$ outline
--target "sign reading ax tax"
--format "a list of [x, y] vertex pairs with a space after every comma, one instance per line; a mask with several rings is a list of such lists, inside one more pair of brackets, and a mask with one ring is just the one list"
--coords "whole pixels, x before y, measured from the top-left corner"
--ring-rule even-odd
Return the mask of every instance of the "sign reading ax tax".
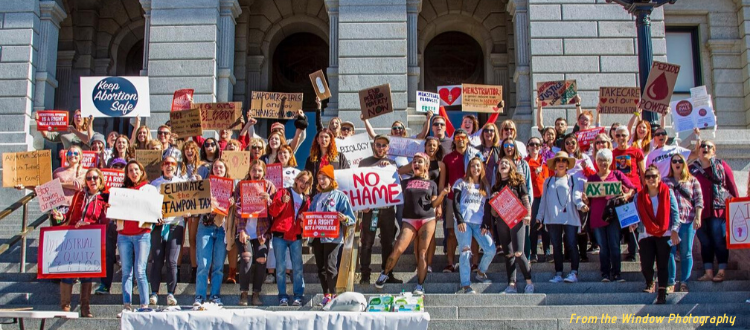
[[589, 182], [585, 184], [585, 193], [587, 197], [601, 197], [618, 195], [622, 193], [621, 182]]

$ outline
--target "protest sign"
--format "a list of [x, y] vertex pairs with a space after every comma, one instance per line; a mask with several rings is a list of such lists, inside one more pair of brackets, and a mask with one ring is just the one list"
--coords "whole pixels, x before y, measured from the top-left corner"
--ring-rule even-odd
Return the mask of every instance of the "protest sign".
[[147, 176], [149, 180], [153, 180], [157, 178], [162, 175], [161, 170], [162, 155], [162, 151], [158, 150], [135, 150], [135, 156], [136, 160], [141, 163], [144, 167], [146, 171]]
[[13, 187], [17, 185], [32, 186], [37, 186], [48, 182], [52, 179], [51, 170], [51, 152], [48, 150], [39, 150], [39, 151], [8, 153], [3, 153], [3, 187]]
[[358, 91], [359, 95], [361, 111], [364, 119], [370, 119], [385, 114], [390, 113], [394, 110], [390, 84], [383, 84], [385, 85], [376, 86]]
[[730, 198], [726, 200], [726, 225], [727, 249], [745, 249], [750, 248], [750, 240], [748, 230], [750, 227], [750, 197], [743, 197], [739, 198]]
[[130, 77], [101, 77], [80, 77], [81, 113], [83, 117], [88, 117], [91, 115], [96, 118], [105, 117], [150, 117], [150, 102], [149, 77], [134, 76]]
[[200, 110], [202, 128], [205, 130], [214, 130], [233, 129], [238, 130], [242, 128], [242, 102], [224, 102], [220, 103], [194, 103], [192, 107]]
[[44, 110], [36, 112], [37, 116], [36, 125], [37, 123], [37, 131], [64, 131], [68, 129], [69, 123], [69, 111], [49, 110]]
[[187, 214], [195, 215], [211, 213], [213, 209], [211, 202], [211, 184], [210, 179], [205, 179], [201, 180], [177, 182], [173, 183], [168, 182], [161, 185], [160, 190], [160, 196], [163, 196], [163, 202], [159, 206], [159, 213], [163, 213], [163, 217], [168, 217], [183, 216]]
[[255, 181], [247, 180], [240, 182], [241, 216], [244, 218], [252, 218], [267, 217], [267, 202], [263, 195], [266, 191], [266, 181]]
[[171, 132], [176, 134], [180, 137], [201, 136], [203, 132], [201, 113], [201, 109], [188, 109], [186, 110], [174, 111], [170, 112], [170, 118]]
[[605, 133], [606, 131], [606, 127], [598, 127], [576, 132], [575, 134], [578, 142], [579, 148], [584, 151], [587, 151], [590, 147], [598, 134]]
[[599, 197], [612, 196], [621, 194], [622, 191], [621, 186], [621, 182], [587, 182], [585, 185], [585, 195], [590, 198]]
[[631, 114], [637, 111], [637, 107], [640, 100], [640, 89], [637, 87], [600, 87], [599, 92], [599, 105], [598, 110], [600, 113], [611, 114]]
[[349, 164], [350, 169], [358, 167], [360, 161], [365, 158], [369, 157], [373, 155], [371, 142], [367, 133], [362, 133], [360, 134], [354, 135], [341, 140], [337, 140], [336, 143], [339, 153], [344, 154]]
[[303, 238], [337, 238], [340, 234], [340, 223], [337, 212], [302, 212], [303, 220], [303, 232], [302, 234]]
[[[98, 156], [97, 152], [93, 151], [85, 150], [87, 151], [83, 151], [80, 159], [81, 167], [87, 169], [93, 167], [97, 167], [98, 163]], [[61, 150], [60, 153], [61, 163], [66, 167], [70, 165], [67, 161], [67, 150]]]
[[565, 80], [563, 81], [558, 81], [538, 82], [537, 87], [538, 97], [543, 106], [548, 106], [572, 104], [575, 103], [574, 98], [577, 94], [577, 85], [576, 80]]
[[625, 228], [633, 224], [639, 223], [640, 219], [634, 202], [632, 202], [616, 207], [615, 210], [620, 223], [621, 228]]
[[268, 164], [266, 167], [266, 179], [273, 183], [277, 191], [284, 188], [283, 185], [284, 178], [283, 175], [283, 167], [281, 163], [276, 163], [272, 164]]
[[240, 180], [244, 179], [247, 175], [249, 171], [250, 157], [250, 151], [226, 151], [226, 150], [222, 152], [221, 159], [226, 165], [227, 163], [229, 177], [233, 179]]
[[171, 108], [171, 112], [178, 111], [188, 110], [192, 108], [192, 104], [194, 91], [193, 89], [181, 89], [174, 92], [173, 99]]
[[512, 228], [522, 220], [528, 213], [528, 211], [521, 202], [506, 185], [494, 198], [490, 200], [490, 205], [510, 228]]
[[317, 97], [322, 101], [327, 99], [331, 97], [331, 93], [329, 88], [324, 74], [322, 70], [319, 70], [309, 75], [312, 85]]
[[35, 190], [40, 207], [41, 212], [47, 212], [58, 206], [65, 205], [69, 205], [69, 202], [66, 200], [61, 183], [59, 178], [35, 187]]
[[437, 91], [440, 98], [440, 106], [447, 106], [462, 105], [462, 85], [448, 85], [446, 86], [438, 86]]
[[394, 166], [388, 166], [384, 167], [368, 167], [352, 169], [334, 170], [335, 181], [339, 184], [339, 189], [349, 197], [353, 210], [358, 211], [366, 209], [372, 209], [403, 204], [403, 195], [400, 183], [400, 179]]
[[116, 188], [120, 188], [124, 183], [125, 175], [124, 170], [112, 169], [100, 169], [104, 177], [103, 181], [107, 189]]
[[105, 239], [106, 225], [98, 224], [96, 225], [88, 225], [77, 228], [71, 226], [45, 227], [40, 229], [40, 235], [39, 252], [37, 258], [38, 268], [37, 279], [84, 278], [98, 278], [106, 276], [106, 264]]
[[640, 101], [640, 106], [642, 110], [656, 112], [662, 115], [667, 115], [670, 101], [680, 69], [679, 65], [655, 61], [653, 61], [652, 67]]
[[[109, 190], [110, 193], [108, 201], [110, 205], [106, 213], [107, 218], [114, 220], [120, 220], [135, 221], [149, 223], [156, 223], [163, 217], [162, 212], [162, 207], [164, 196], [160, 194], [152, 192], [126, 188], [113, 188]], [[164, 214], [165, 218], [173, 215]]]
[[701, 104], [697, 104], [692, 98], [673, 102], [670, 103], [673, 126], [676, 132], [693, 130], [691, 129], [696, 128], [704, 129], [704, 128], [716, 126], [716, 117], [709, 97]]
[[219, 214], [226, 215], [229, 209], [230, 205], [230, 199], [232, 196], [234, 185], [234, 181], [230, 178], [224, 178], [213, 175], [209, 176], [210, 184], [210, 190], [211, 198], [215, 200], [218, 204], [218, 207], [214, 209], [214, 212]]
[[416, 102], [416, 112], [432, 112], [435, 114], [439, 114], [440, 99], [440, 95], [436, 93], [427, 92], [423, 91], [417, 91]]
[[462, 111], [467, 112], [498, 113], [503, 113], [503, 108], [499, 108], [503, 99], [502, 92], [502, 86], [462, 84]]
[[259, 92], [253, 91], [251, 97], [251, 104], [247, 114], [249, 117], [258, 118], [281, 119], [292, 119], [296, 117], [299, 109], [302, 109], [303, 99], [303, 93], [290, 93], [268, 92]]
[[425, 153], [425, 140], [390, 136], [390, 141], [389, 146], [388, 155], [393, 156], [413, 157], [416, 153], [420, 152]]

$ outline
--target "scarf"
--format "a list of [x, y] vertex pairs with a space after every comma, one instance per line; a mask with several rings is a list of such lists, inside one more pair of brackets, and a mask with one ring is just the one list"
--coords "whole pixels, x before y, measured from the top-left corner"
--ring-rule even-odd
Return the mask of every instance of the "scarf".
[[647, 189], [644, 189], [638, 194], [637, 201], [639, 207], [637, 208], [639, 216], [648, 234], [652, 236], [661, 237], [669, 228], [670, 221], [669, 214], [670, 202], [669, 187], [661, 181], [658, 188], [658, 209], [656, 214], [654, 214], [652, 201]]
[[715, 210], [720, 210], [725, 209], [725, 200], [728, 194], [727, 190], [724, 187], [725, 170], [722, 161], [715, 158], [711, 158], [710, 161], [711, 176], [708, 176], [705, 170], [698, 159], [690, 166], [690, 171], [694, 176], [699, 173], [712, 182], [712, 195], [713, 199], [712, 203]]

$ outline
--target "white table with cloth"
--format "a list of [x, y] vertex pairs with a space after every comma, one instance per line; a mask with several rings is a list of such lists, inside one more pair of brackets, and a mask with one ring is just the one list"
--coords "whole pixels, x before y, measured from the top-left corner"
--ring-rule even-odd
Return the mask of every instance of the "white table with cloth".
[[182, 311], [174, 312], [124, 313], [121, 319], [121, 330], [164, 330], [168, 329], [191, 330], [219, 329], [226, 330], [255, 330], [302, 329], [306, 330], [319, 329], [343, 330], [366, 329], [384, 329], [395, 330], [399, 329], [418, 330], [426, 330], [430, 319], [429, 313], [421, 312], [386, 313], [364, 312], [336, 312], [280, 311], [276, 312], [254, 309], [224, 309], [216, 311]]

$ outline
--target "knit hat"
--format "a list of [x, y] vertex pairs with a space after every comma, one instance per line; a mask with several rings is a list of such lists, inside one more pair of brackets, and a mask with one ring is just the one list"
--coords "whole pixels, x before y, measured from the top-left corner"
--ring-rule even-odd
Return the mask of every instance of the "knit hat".
[[323, 166], [319, 171], [319, 174], [323, 174], [330, 178], [330, 179], [334, 179], [334, 169], [332, 165], [325, 165], [327, 166]]

